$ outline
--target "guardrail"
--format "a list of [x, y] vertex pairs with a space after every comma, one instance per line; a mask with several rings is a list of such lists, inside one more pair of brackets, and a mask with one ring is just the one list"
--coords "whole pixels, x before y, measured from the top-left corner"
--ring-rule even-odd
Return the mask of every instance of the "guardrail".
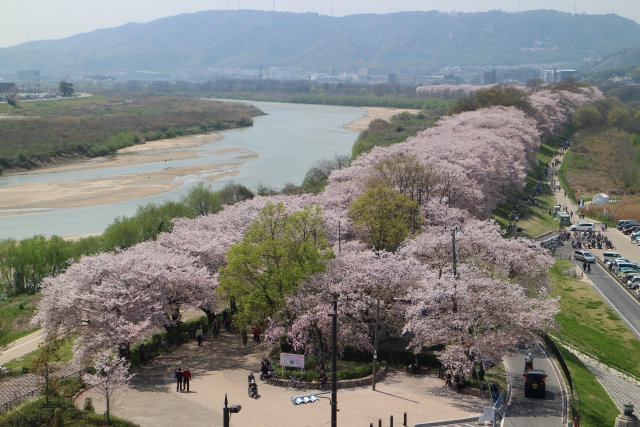
[[[571, 419], [577, 418], [580, 419], [580, 404], [579, 393], [573, 382], [571, 374], [569, 369], [560, 350], [549, 335], [545, 334], [544, 338], [546, 346], [549, 348], [556, 357], [564, 373], [570, 388], [570, 399], [569, 406], [571, 410]], [[574, 393], [578, 395], [577, 405]]]
[[[11, 400], [7, 402], [0, 403], [0, 412], [6, 412], [14, 407], [20, 403], [26, 400], [36, 396], [40, 394], [42, 390], [42, 387], [38, 387], [20, 395]], [[70, 378], [76, 376], [80, 377], [87, 370], [83, 369], [74, 372], [60, 377], [60, 379], [65, 379]]]

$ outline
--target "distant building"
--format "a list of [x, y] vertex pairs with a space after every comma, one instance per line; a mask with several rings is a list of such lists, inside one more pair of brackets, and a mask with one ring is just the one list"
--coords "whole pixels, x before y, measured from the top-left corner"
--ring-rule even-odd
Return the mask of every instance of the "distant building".
[[40, 71], [38, 70], [18, 70], [17, 73], [17, 81], [22, 82], [39, 82], [40, 80]]
[[13, 92], [15, 89], [15, 83], [8, 83], [4, 82], [6, 83], [0, 83], [0, 93], [6, 93]]
[[327, 67], [327, 76], [331, 76], [333, 77], [338, 75], [336, 71], [333, 67], [329, 67], [328, 69]]
[[358, 73], [359, 77], [374, 76], [382, 75], [386, 74], [385, 70], [383, 68], [375, 67], [377, 68], [367, 67], [360, 67]]
[[551, 70], [544, 70], [542, 73], [542, 80], [545, 82], [560, 82], [566, 80], [570, 78], [574, 78], [578, 72], [575, 70], [558, 70], [555, 69]]
[[486, 85], [492, 84], [496, 84], [496, 72], [497, 71], [493, 70], [491, 72], [487, 72], [483, 74], [483, 84]]
[[286, 67], [269, 67], [269, 72], [268, 77], [272, 79], [280, 80], [293, 79], [295, 76], [295, 72], [293, 69]]
[[393, 84], [398, 83], [396, 84], [407, 85], [415, 85], [416, 81], [415, 75], [403, 74], [395, 73], [392, 73], [388, 74], [388, 83]]

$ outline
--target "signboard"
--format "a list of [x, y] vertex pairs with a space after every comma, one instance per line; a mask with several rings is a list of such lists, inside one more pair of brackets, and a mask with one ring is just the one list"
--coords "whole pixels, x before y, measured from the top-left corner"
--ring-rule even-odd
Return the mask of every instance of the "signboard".
[[483, 417], [484, 425], [493, 426], [495, 426], [496, 416], [495, 408], [491, 406], [485, 406], [484, 408], [484, 412]]
[[304, 361], [304, 355], [298, 354], [294, 354], [280, 353], [280, 366], [284, 367], [288, 367], [304, 369], [305, 364]]

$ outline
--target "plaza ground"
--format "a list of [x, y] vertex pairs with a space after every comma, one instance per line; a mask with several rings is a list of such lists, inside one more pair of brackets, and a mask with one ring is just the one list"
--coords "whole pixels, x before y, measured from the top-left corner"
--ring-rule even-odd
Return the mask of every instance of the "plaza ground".
[[[291, 397], [311, 393], [313, 391], [297, 391], [268, 385], [258, 381], [260, 399], [249, 399], [247, 392], [247, 377], [250, 371], [258, 372], [261, 358], [267, 352], [261, 345], [251, 341], [243, 348], [239, 334], [223, 334], [217, 340], [207, 336], [203, 347], [198, 347], [194, 341], [178, 347], [168, 354], [159, 357], [137, 371], [135, 376], [113, 413], [145, 427], [180, 426], [222, 426], [222, 409], [226, 393], [230, 404], [242, 404], [241, 413], [232, 415], [231, 425], [273, 427], [318, 427], [330, 424], [330, 407], [328, 399], [321, 399], [317, 403], [295, 406], [291, 402]], [[353, 426], [375, 424], [381, 419], [386, 426], [392, 414], [397, 426], [402, 423], [403, 412], [407, 413], [409, 426], [422, 422], [465, 418], [478, 415], [486, 401], [471, 395], [459, 394], [444, 386], [444, 381], [428, 375], [411, 376], [403, 372], [389, 372], [384, 380], [377, 384], [376, 391], [372, 391], [370, 386], [338, 390], [338, 421], [340, 425]], [[176, 391], [174, 372], [177, 367], [189, 368], [193, 375], [189, 393]], [[86, 396], [92, 396], [97, 413], [104, 412], [104, 404], [96, 391], [88, 391], [75, 401], [81, 407]]]

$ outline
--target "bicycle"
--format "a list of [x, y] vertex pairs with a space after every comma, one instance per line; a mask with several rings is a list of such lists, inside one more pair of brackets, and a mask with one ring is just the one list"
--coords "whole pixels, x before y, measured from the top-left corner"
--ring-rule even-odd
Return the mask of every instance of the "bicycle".
[[298, 389], [298, 388], [303, 379], [302, 377], [296, 377], [295, 375], [291, 375], [287, 387], [288, 390], [291, 390], [295, 388], [297, 391]]

